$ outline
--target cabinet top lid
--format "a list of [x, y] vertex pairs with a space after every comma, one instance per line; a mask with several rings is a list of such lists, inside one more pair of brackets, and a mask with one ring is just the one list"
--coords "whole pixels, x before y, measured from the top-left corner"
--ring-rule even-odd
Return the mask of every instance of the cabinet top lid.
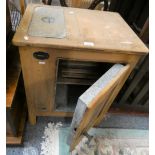
[[37, 47], [46, 47], [68, 49], [72, 48], [79, 49], [83, 49], [102, 50], [109, 51], [118, 52], [143, 54], [148, 53], [148, 49], [118, 13], [93, 10], [82, 9], [76, 8], [71, 8], [55, 6], [49, 6], [34, 4], [30, 4], [27, 8], [13, 39], [13, 43], [18, 46], [28, 46], [26, 45]]
[[30, 22], [27, 34], [30, 36], [35, 37], [53, 38], [61, 39], [66, 37], [66, 32], [64, 16], [63, 12], [63, 8], [59, 7], [36, 7], [33, 13], [31, 22]]

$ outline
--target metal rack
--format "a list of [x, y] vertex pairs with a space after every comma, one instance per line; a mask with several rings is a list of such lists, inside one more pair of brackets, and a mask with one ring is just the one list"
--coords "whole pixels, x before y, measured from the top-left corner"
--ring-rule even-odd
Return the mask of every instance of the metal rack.
[[15, 32], [20, 22], [22, 16], [20, 10], [18, 10], [14, 3], [12, 1], [8, 1], [8, 3], [10, 14], [12, 27], [12, 31], [14, 31]]

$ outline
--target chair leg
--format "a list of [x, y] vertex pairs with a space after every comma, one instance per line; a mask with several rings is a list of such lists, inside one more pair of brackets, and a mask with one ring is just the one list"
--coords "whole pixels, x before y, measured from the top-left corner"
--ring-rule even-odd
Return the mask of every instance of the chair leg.
[[[93, 9], [91, 10], [95, 9], [95, 8], [99, 3], [104, 1], [104, 10], [105, 12], [108, 8], [108, 0], [94, 0], [88, 8], [89, 9]], [[65, 0], [60, 0], [60, 2], [61, 6], [68, 7], [68, 5], [67, 5]]]
[[96, 6], [100, 3], [104, 1], [104, 10], [105, 12], [108, 8], [108, 0], [94, 0], [91, 5], [90, 5], [88, 9], [93, 9], [91, 10], [95, 9]]
[[52, 1], [53, 0], [48, 0], [47, 3], [49, 5], [51, 5]]
[[68, 7], [68, 5], [67, 5], [65, 0], [60, 0], [60, 2], [61, 6]]
[[43, 3], [47, 5], [51, 5], [52, 1], [53, 0], [42, 0]]

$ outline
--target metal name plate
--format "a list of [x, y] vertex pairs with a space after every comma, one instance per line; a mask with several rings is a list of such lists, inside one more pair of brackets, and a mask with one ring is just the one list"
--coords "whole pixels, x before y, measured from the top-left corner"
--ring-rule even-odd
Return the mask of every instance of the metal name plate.
[[32, 17], [32, 19], [29, 26], [28, 33], [29, 36], [41, 37], [50, 38], [59, 38], [57, 39], [65, 38], [66, 36], [65, 22], [64, 17], [63, 8], [53, 7], [36, 7], [34, 10]]

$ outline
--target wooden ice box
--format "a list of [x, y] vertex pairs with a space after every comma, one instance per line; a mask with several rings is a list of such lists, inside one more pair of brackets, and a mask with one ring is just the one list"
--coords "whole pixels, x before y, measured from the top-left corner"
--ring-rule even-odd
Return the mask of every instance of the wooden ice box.
[[[102, 119], [133, 69], [141, 57], [142, 56], [147, 54], [148, 50], [139, 38], [125, 22], [118, 13], [72, 8], [59, 7], [55, 6], [35, 5], [30, 4], [27, 8], [19, 26], [13, 39], [13, 43], [19, 47], [21, 64], [26, 92], [29, 116], [29, 119], [32, 124], [36, 124], [36, 116], [60, 116], [65, 117], [73, 115], [74, 111], [80, 111], [83, 115], [83, 119], [78, 124], [80, 128], [79, 130], [76, 126], [76, 132], [81, 131], [99, 123]], [[86, 107], [75, 108], [78, 100], [78, 102], [83, 99], [81, 104], [85, 104]]]

